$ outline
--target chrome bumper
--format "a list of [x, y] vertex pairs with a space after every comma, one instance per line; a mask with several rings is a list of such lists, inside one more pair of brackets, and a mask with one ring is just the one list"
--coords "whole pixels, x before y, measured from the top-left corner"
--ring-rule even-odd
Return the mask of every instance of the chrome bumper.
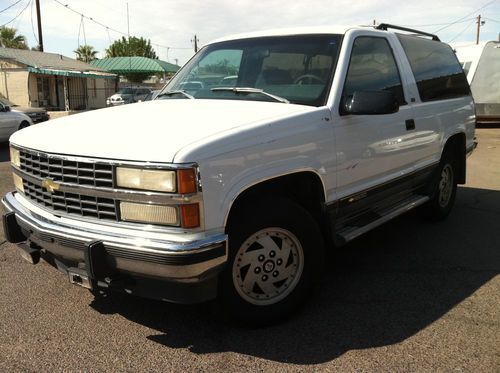
[[75, 219], [74, 224], [68, 224], [69, 219], [61, 220], [54, 216], [53, 219], [40, 215], [28, 208], [17, 199], [15, 192], [6, 195], [2, 201], [7, 213], [12, 211], [15, 215], [15, 221], [20, 228], [23, 235], [27, 240], [58, 258], [74, 263], [84, 263], [84, 251], [86, 246], [95, 241], [101, 241], [104, 247], [107, 265], [120, 273], [125, 273], [176, 282], [193, 283], [203, 281], [214, 276], [220, 271], [227, 260], [227, 236], [223, 234], [217, 234], [207, 237], [194, 237], [190, 239], [181, 234], [177, 235], [179, 239], [175, 240], [175, 235], [169, 235], [169, 240], [156, 238], [148, 239], [138, 236], [138, 230], [122, 229], [118, 232], [112, 230], [108, 230], [103, 226], [99, 229], [91, 229]]

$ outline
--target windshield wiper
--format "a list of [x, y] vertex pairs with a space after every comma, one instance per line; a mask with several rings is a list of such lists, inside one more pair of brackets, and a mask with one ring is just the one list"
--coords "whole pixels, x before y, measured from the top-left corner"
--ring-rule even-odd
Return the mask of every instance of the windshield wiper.
[[264, 95], [278, 102], [285, 103], [290, 103], [288, 100], [279, 96], [268, 93], [261, 89], [254, 88], [250, 87], [214, 87], [216, 88], [211, 88], [211, 91], [216, 92], [221, 92], [225, 91], [229, 92], [233, 92], [237, 94], [250, 94], [255, 93]]
[[161, 93], [155, 98], [158, 98], [164, 96], [171, 96], [179, 94], [182, 95], [187, 98], [191, 99], [195, 99], [195, 97], [189, 94], [183, 90], [173, 90], [175, 91], [170, 91]]

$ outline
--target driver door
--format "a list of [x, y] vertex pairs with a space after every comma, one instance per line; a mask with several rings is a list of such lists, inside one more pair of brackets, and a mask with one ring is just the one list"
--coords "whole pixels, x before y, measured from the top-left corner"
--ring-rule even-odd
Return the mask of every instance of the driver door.
[[[362, 200], [373, 191], [375, 187], [385, 183], [397, 176], [394, 167], [394, 159], [403, 159], [408, 156], [402, 140], [407, 132], [406, 122], [412, 120], [412, 109], [406, 101], [398, 65], [393, 53], [389, 40], [383, 37], [375, 36], [359, 36], [354, 39], [340, 105], [340, 112], [335, 124], [335, 136], [337, 155], [337, 197], [347, 205], [353, 202]], [[346, 114], [342, 112], [343, 103], [356, 92], [382, 91], [383, 90], [394, 92], [400, 106], [398, 112], [389, 114], [367, 115], [358, 115]]]

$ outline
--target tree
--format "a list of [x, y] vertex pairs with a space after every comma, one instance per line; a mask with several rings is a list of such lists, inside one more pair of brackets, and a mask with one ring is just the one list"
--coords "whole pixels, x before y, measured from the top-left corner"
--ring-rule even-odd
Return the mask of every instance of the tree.
[[[117, 57], [136, 56], [145, 57], [153, 59], [159, 59], [154, 50], [149, 39], [147, 40], [142, 37], [131, 37], [127, 38], [123, 37], [122, 38], [113, 42], [106, 50], [106, 57]], [[131, 73], [127, 74], [123, 74], [128, 81], [136, 83], [140, 83], [148, 78], [151, 75], [143, 73]]]
[[89, 63], [97, 58], [96, 57], [97, 51], [94, 50], [93, 46], [87, 45], [81, 45], [73, 52], [77, 54], [77, 60], [82, 61], [88, 63]]
[[17, 28], [4, 27], [0, 27], [0, 46], [8, 48], [23, 49], [28, 49], [26, 42], [26, 37], [22, 35], [17, 35]]
[[132, 37], [128, 38], [122, 37], [122, 38], [113, 42], [106, 50], [106, 56], [109, 57], [139, 56], [155, 59], [159, 59], [156, 53], [153, 48], [149, 39], [147, 40], [142, 37], [138, 38], [136, 37]]

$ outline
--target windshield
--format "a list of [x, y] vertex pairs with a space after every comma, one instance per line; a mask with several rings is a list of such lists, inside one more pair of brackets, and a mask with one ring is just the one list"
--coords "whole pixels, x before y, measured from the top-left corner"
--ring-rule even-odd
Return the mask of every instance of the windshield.
[[117, 91], [118, 94], [126, 94], [130, 95], [134, 94], [135, 90], [136, 89], [128, 88], [123, 88]]
[[[188, 62], [159, 94], [157, 99], [188, 98], [178, 92], [184, 92], [196, 99], [222, 99], [272, 101], [277, 103], [288, 102], [316, 106], [324, 105], [332, 77], [340, 42], [340, 35], [301, 35], [296, 36], [264, 37], [223, 42], [212, 44], [204, 48]], [[220, 88], [255, 88], [253, 89], [222, 89]]]
[[0, 95], [0, 103], [4, 105], [4, 106], [8, 106], [13, 107], [11, 106], [16, 106], [16, 105], [6, 98], [5, 97]]

